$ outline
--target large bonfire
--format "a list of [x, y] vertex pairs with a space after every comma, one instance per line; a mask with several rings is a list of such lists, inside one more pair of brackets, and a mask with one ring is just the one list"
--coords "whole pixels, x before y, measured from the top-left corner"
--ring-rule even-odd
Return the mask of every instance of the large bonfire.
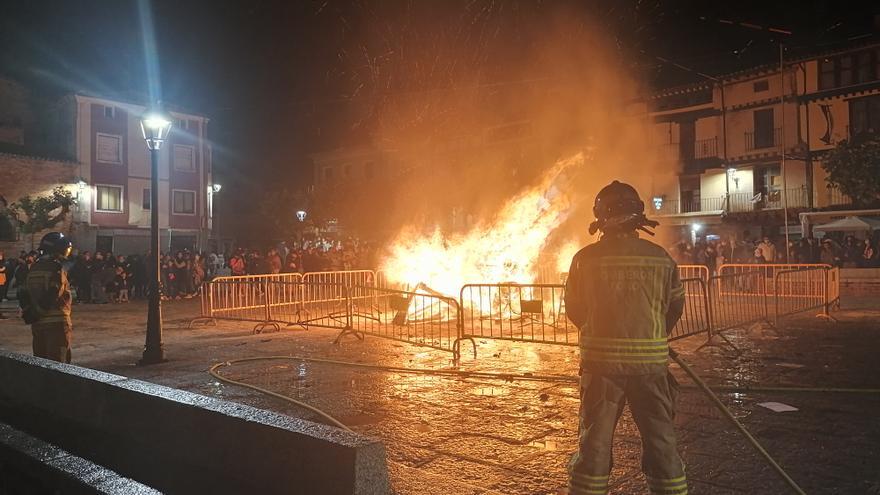
[[[581, 152], [569, 158], [558, 161], [542, 175], [539, 183], [506, 202], [493, 219], [480, 223], [463, 234], [447, 235], [437, 229], [426, 235], [414, 228], [404, 229], [392, 243], [388, 255], [383, 262], [382, 269], [390, 281], [410, 287], [426, 286], [434, 291], [455, 297], [464, 284], [509, 282], [524, 284], [532, 283], [538, 278], [539, 261], [554, 231], [564, 223], [572, 210], [570, 190], [572, 179], [585, 162], [586, 156]], [[550, 256], [550, 270], [565, 270], [575, 245], [570, 243], [554, 256]]]

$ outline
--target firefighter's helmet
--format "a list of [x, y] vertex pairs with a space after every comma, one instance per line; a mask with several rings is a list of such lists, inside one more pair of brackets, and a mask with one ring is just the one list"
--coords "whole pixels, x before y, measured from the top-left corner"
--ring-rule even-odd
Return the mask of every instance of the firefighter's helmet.
[[630, 185], [615, 180], [610, 184], [604, 187], [598, 194], [594, 202], [593, 213], [599, 221], [606, 220], [623, 215], [631, 215], [644, 213], [644, 204], [641, 200], [636, 190]]
[[59, 232], [50, 232], [41, 239], [39, 247], [39, 252], [43, 255], [57, 256], [65, 258], [69, 256], [72, 250], [72, 243], [68, 237], [64, 236], [64, 234]]
[[593, 209], [596, 220], [590, 226], [590, 233], [593, 234], [597, 231], [631, 231], [640, 229], [650, 233], [645, 227], [655, 227], [658, 223], [645, 218], [645, 204], [640, 198], [637, 191], [630, 185], [615, 180], [600, 191], [596, 197]]

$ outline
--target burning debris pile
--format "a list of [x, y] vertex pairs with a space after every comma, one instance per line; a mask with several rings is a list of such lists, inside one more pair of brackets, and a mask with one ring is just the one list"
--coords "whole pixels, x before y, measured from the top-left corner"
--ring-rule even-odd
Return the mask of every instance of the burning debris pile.
[[[538, 260], [555, 230], [565, 222], [572, 210], [570, 191], [573, 179], [588, 158], [583, 152], [559, 161], [542, 175], [539, 183], [509, 200], [491, 220], [477, 225], [464, 234], [446, 235], [438, 229], [426, 236], [412, 227], [402, 231], [392, 243], [382, 268], [390, 281], [410, 287], [423, 287], [451, 297], [457, 296], [462, 286], [468, 283], [485, 283], [508, 282], [524, 284], [532, 283], [537, 279]], [[559, 259], [557, 265], [568, 263]]]

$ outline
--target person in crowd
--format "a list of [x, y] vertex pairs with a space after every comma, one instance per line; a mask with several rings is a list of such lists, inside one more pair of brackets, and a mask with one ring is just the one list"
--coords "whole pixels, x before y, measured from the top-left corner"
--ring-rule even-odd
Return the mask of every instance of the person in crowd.
[[269, 274], [269, 264], [267, 259], [261, 255], [259, 251], [255, 251], [250, 254], [252, 254], [249, 265], [249, 274], [260, 275]]
[[862, 258], [860, 266], [864, 268], [872, 268], [877, 267], [878, 253], [871, 238], [864, 239], [863, 245]]
[[281, 241], [276, 248], [277, 253], [280, 259], [283, 260], [290, 254], [290, 250], [286, 241]]
[[176, 255], [172, 260], [172, 264], [171, 269], [174, 275], [171, 284], [174, 285], [175, 299], [179, 299], [187, 295], [185, 282], [188, 271], [188, 264], [183, 252], [181, 251], [176, 253]]
[[96, 250], [93, 261], [90, 266], [90, 286], [91, 302], [97, 304], [104, 304], [108, 303], [105, 285], [102, 281], [103, 279], [102, 273], [103, 273], [106, 265], [103, 253]]
[[799, 255], [799, 250], [796, 241], [791, 241], [787, 242], [785, 253], [778, 253], [780, 263], [784, 263], [788, 262], [793, 263], [799, 263], [800, 256]]
[[713, 241], [706, 244], [704, 256], [706, 260], [706, 266], [708, 267], [709, 273], [715, 273], [716, 264], [717, 256], [716, 245]]
[[91, 270], [92, 260], [90, 251], [83, 251], [76, 259], [69, 273], [71, 282], [76, 290], [76, 302], [81, 303], [91, 303]]
[[8, 267], [4, 252], [0, 250], [0, 302], [4, 301], [7, 296], [7, 290], [9, 278], [8, 273]]
[[811, 249], [810, 242], [808, 238], [803, 238], [795, 244], [794, 249], [794, 254], [793, 261], [800, 263], [812, 263], [811, 258]]
[[839, 249], [832, 239], [828, 238], [823, 238], [822, 243], [820, 257], [820, 261], [821, 263], [833, 266], [840, 266], [841, 262], [839, 254]]
[[176, 276], [176, 271], [171, 256], [162, 253], [161, 258], [160, 266], [161, 280], [163, 285], [162, 290], [164, 300], [165, 299], [174, 299], [178, 298]]
[[247, 274], [247, 269], [246, 262], [244, 258], [242, 250], [238, 249], [229, 260], [229, 267], [231, 270], [232, 276], [242, 276]]
[[122, 266], [117, 266], [116, 271], [116, 276], [114, 282], [116, 293], [116, 297], [115, 302], [121, 303], [125, 302], [129, 302], [129, 274], [124, 270]]
[[105, 302], [115, 302], [117, 295], [117, 287], [115, 286], [116, 270], [116, 258], [108, 255], [99, 276], [101, 284], [105, 292]]
[[283, 269], [284, 273], [294, 273], [299, 272], [300, 268], [300, 262], [296, 251], [291, 250], [286, 257]]
[[863, 257], [863, 247], [858, 244], [854, 236], [850, 235], [845, 238], [841, 258], [844, 268], [854, 268], [858, 266]]
[[184, 255], [185, 264], [182, 283], [183, 283], [182, 291], [185, 295], [183, 297], [188, 299], [194, 297], [195, 292], [194, 285], [194, 269], [195, 271], [193, 253], [185, 250]]
[[119, 255], [115, 257], [115, 266], [120, 267], [122, 267], [125, 272], [129, 272], [130, 271], [130, 267], [127, 260], [125, 256], [121, 255]]
[[115, 303], [119, 302], [120, 281], [124, 271], [122, 267], [109, 265], [108, 263], [107, 268], [113, 271], [113, 276], [106, 285], [106, 291], [110, 302]]
[[216, 275], [220, 264], [219, 257], [216, 252], [211, 251], [205, 261], [206, 275], [207, 280], [213, 279]]
[[206, 268], [204, 259], [202, 255], [197, 253], [193, 258], [193, 285], [194, 293], [198, 292], [206, 278]]
[[761, 263], [777, 263], [777, 251], [775, 246], [768, 236], [764, 236], [761, 242], [757, 244], [755, 251], [756, 262]]
[[135, 254], [131, 263], [132, 269], [131, 275], [132, 274], [130, 286], [134, 296], [137, 298], [146, 298], [148, 295], [147, 262], [147, 260], [151, 257], [151, 253], [149, 250], [146, 255], [142, 256]]
[[268, 252], [267, 256], [268, 272], [272, 274], [277, 274], [281, 272], [282, 266], [282, 260], [280, 255], [275, 248], [271, 248]]
[[740, 240], [735, 243], [734, 248], [734, 263], [748, 263], [754, 261], [754, 247], [751, 242], [744, 240]]
[[811, 236], [808, 238], [809, 246], [809, 257], [810, 263], [819, 263], [821, 255], [821, 246], [818, 240]]

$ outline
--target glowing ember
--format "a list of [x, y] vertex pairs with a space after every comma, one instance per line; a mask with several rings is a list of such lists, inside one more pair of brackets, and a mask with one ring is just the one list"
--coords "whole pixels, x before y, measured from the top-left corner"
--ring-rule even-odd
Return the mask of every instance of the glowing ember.
[[389, 280], [412, 287], [422, 283], [441, 293], [456, 297], [463, 284], [471, 283], [512, 282], [526, 284], [535, 281], [539, 255], [554, 231], [566, 220], [571, 210], [572, 202], [567, 190], [572, 177], [585, 160], [583, 152], [572, 157], [559, 161], [543, 175], [540, 183], [510, 200], [491, 221], [478, 225], [465, 234], [446, 236], [439, 229], [426, 236], [411, 228], [400, 233], [393, 243], [382, 267]]

